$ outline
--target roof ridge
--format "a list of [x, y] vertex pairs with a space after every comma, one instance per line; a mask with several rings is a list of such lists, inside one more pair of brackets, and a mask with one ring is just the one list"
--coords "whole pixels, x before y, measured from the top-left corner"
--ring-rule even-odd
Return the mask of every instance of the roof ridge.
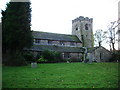
[[53, 33], [40, 31], [32, 31], [32, 33], [34, 37], [34, 38], [47, 39], [54, 40], [58, 40], [61, 41], [59, 40], [64, 41], [70, 41], [81, 42], [77, 36], [76, 35], [64, 34]]
[[75, 36], [77, 35], [66, 34], [56, 33], [50, 32], [38, 31], [31, 31], [34, 32], [43, 33], [47, 33], [54, 34], [65, 35]]

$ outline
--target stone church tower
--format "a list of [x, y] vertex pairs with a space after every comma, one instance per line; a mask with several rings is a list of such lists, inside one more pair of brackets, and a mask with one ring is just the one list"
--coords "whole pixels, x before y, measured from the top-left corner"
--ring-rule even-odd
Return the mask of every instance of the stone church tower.
[[73, 20], [72, 21], [72, 35], [76, 35], [82, 42], [82, 46], [85, 47], [92, 48], [94, 43], [93, 38], [93, 19], [92, 18], [84, 17], [80, 16], [80, 17]]

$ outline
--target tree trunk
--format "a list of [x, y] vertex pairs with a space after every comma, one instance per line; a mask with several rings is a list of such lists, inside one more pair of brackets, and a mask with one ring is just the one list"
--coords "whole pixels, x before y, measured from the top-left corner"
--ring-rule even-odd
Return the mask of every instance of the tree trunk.
[[112, 43], [112, 47], [113, 51], [115, 51], [115, 47], [114, 44], [116, 43]]
[[101, 42], [99, 42], [99, 48], [101, 46]]
[[110, 51], [112, 51], [111, 44], [109, 44], [110, 48]]

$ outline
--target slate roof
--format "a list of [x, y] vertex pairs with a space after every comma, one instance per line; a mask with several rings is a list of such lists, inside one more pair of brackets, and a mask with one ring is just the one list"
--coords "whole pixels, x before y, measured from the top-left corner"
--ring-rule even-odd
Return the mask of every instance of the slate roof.
[[76, 42], [80, 42], [81, 44], [81, 42], [77, 36], [75, 35], [62, 34], [52, 33], [45, 32], [33, 31], [32, 34], [34, 38], [40, 39], [44, 39], [45, 41], [45, 39], [50, 40], [65, 41], [69, 41], [74, 42], [72, 41]]
[[41, 51], [48, 50], [53, 51], [66, 52], [73, 52], [71, 53], [78, 52], [83, 52], [83, 49], [80, 47], [66, 47], [62, 46], [50, 45], [34, 45], [29, 49], [24, 49], [27, 50], [37, 51]]
[[100, 47], [92, 47], [94, 48], [90, 48], [89, 47], [88, 52], [90, 52], [90, 53], [94, 51], [98, 48]]
[[100, 46], [96, 47], [95, 47], [91, 49], [88, 49], [88, 52], [92, 52], [96, 50], [101, 47], [109, 52], [110, 52], [110, 51], [102, 46], [98, 47]]

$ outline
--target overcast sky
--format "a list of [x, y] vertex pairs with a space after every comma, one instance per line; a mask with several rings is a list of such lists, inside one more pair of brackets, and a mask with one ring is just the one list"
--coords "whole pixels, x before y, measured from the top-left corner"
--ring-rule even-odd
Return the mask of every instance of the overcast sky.
[[[31, 25], [32, 23], [31, 29], [37, 31], [51, 32], [55, 33], [70, 34], [71, 34], [72, 28], [72, 20], [76, 18], [77, 17], [82, 16], [86, 17], [93, 18], [93, 31], [98, 30], [96, 29], [101, 29], [106, 30], [108, 25], [111, 24], [109, 23], [118, 19], [118, 1], [120, 0], [31, 0], [32, 14], [32, 20]], [[11, 0], [0, 0], [0, 9], [4, 9], [6, 4], [6, 2], [8, 2]]]

